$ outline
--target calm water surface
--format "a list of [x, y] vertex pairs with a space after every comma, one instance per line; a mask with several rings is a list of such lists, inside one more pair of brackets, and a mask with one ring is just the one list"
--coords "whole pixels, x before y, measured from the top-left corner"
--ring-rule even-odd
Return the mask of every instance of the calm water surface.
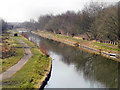
[[35, 43], [39, 46], [43, 46], [45, 47], [52, 58], [52, 71], [50, 79], [47, 84], [45, 88], [107, 88], [117, 88], [118, 86], [118, 64], [117, 62], [106, 58], [99, 55], [93, 54], [88, 53], [74, 47], [69, 46], [55, 41], [46, 39], [36, 35], [29, 33], [27, 33], [29, 40], [33, 41]]

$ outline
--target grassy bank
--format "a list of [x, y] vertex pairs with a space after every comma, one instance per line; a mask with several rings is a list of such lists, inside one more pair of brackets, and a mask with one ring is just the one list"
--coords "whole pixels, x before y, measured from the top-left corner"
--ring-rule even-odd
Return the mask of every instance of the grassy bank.
[[12, 38], [10, 38], [7, 40], [9, 43], [9, 47], [11, 45], [12, 47], [13, 45], [15, 49], [14, 52], [15, 50], [15, 54], [13, 56], [6, 58], [2, 59], [2, 72], [6, 71], [6, 70], [15, 64], [23, 57], [24, 53], [24, 49], [22, 48], [15, 48], [16, 47], [21, 47], [23, 46], [19, 43], [20, 42]]
[[40, 88], [41, 85], [43, 80], [49, 72], [51, 65], [51, 58], [44, 55], [40, 52], [40, 51], [34, 44], [23, 37], [21, 36], [17, 37], [22, 40], [26, 43], [31, 47], [34, 47], [30, 49], [32, 50], [31, 51], [33, 55], [29, 60], [22, 68], [21, 70], [20, 70], [9, 79], [3, 81], [3, 88]]
[[[79, 43], [81, 47], [82, 46], [88, 47], [84, 49], [86, 50], [84, 51], [92, 52], [90, 53], [95, 53], [99, 54], [99, 50], [100, 48], [102, 52], [110, 54], [108, 53], [118, 53], [120, 50], [117, 45], [114, 45], [106, 43], [102, 43], [94, 41], [83, 40], [82, 38], [78, 37], [73, 37], [65, 35], [51, 33], [43, 31], [39, 31], [36, 33], [37, 32], [32, 32], [46, 38], [52, 39], [56, 41], [60, 41], [60, 42], [68, 44], [73, 46], [75, 43]], [[90, 48], [95, 50], [98, 52], [90, 51], [92, 50], [87, 50], [87, 48]], [[107, 55], [106, 57], [108, 57]]]

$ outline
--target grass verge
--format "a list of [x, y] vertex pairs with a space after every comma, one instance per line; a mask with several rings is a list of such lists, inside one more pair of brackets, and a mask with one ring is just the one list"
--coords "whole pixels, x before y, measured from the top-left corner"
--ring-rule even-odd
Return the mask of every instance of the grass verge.
[[102, 49], [102, 51], [109, 53], [110, 52], [114, 53], [118, 53], [120, 50], [118, 47], [118, 45], [114, 45], [105, 43], [100, 43], [93, 41], [82, 40], [82, 38], [73, 37], [65, 35], [51, 33], [43, 31], [40, 31], [38, 32], [40, 36], [46, 37], [50, 38], [49, 37], [54, 39], [57, 38], [59, 40], [70, 41], [68, 42], [78, 43], [76, 42], [80, 43], [81, 46], [84, 46], [89, 47], [95, 49]]
[[[15, 55], [8, 58], [2, 59], [2, 66], [1, 64], [2, 68], [2, 72], [6, 71], [6, 70], [15, 64], [23, 57], [24, 53], [25, 52], [23, 48], [15, 48]], [[20, 42], [12, 38], [10, 38], [9, 41], [11, 41], [14, 45], [14, 47], [21, 47], [23, 46], [19, 43]]]
[[[82, 38], [78, 37], [74, 36], [76, 37], [67, 36], [67, 35], [56, 34], [44, 31], [36, 31], [38, 32], [32, 31], [32, 33], [36, 34], [42, 37], [54, 40], [60, 42], [73, 46], [75, 46], [76, 43], [79, 43], [80, 47], [79, 45], [78, 49], [82, 49], [84, 51], [91, 53], [100, 54], [105, 57], [108, 58], [113, 59], [111, 60], [119, 61], [119, 56], [120, 58], [119, 54], [120, 48], [118, 48], [118, 45], [114, 45], [106, 43], [95, 42], [97, 41], [93, 40], [94, 41], [83, 40]], [[117, 58], [110, 57], [109, 54], [111, 53], [115, 53]], [[102, 54], [98, 52], [101, 50], [102, 52]]]
[[49, 73], [51, 62], [51, 58], [49, 57], [47, 57], [40, 52], [40, 51], [34, 44], [23, 37], [19, 36], [18, 38], [22, 40], [26, 43], [31, 47], [34, 47], [30, 49], [32, 50], [31, 51], [33, 55], [28, 61], [22, 68], [21, 70], [20, 70], [9, 79], [5, 80], [2, 81], [3, 85], [3, 88], [40, 88], [41, 83], [42, 85], [42, 79], [47, 75], [45, 74]]

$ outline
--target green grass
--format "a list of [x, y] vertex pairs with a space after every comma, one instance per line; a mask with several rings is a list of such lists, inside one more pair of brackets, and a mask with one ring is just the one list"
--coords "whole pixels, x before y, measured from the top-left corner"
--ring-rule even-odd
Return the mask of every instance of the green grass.
[[42, 78], [44, 77], [45, 73], [49, 71], [50, 68], [49, 68], [51, 60], [50, 59], [52, 58], [48, 57], [47, 57], [41, 53], [37, 47], [32, 43], [26, 39], [20, 36], [21, 37], [17, 37], [22, 40], [30, 46], [35, 48], [31, 48], [31, 51], [33, 55], [28, 61], [22, 68], [22, 69], [17, 72], [17, 73], [12, 76], [12, 78], [8, 79], [3, 81], [3, 88], [33, 88], [38, 87], [40, 83]]
[[63, 39], [67, 39], [73, 41], [78, 42], [80, 39], [73, 38], [72, 36], [68, 36], [59, 34], [50, 33], [46, 32], [40, 32], [40, 33], [52, 36]]
[[[97, 46], [99, 47], [97, 48], [106, 49], [107, 49], [111, 51], [120, 51], [120, 50], [117, 45], [108, 44], [102, 43], [93, 43]], [[110, 48], [110, 46], [111, 46], [111, 47]], [[111, 48], [112, 47], [114, 48]]]
[[[15, 51], [16, 51], [14, 56], [12, 56], [8, 58], [2, 59], [2, 72], [6, 71], [6, 70], [15, 64], [23, 57], [24, 53], [24, 49], [22, 48], [16, 48]], [[13, 39], [10, 38], [10, 41], [12, 41], [12, 39], [15, 46], [16, 47], [22, 47], [22, 46], [17, 40]]]
[[[120, 51], [120, 50], [117, 45], [108, 44], [95, 42], [85, 40], [79, 39], [69, 36], [58, 34], [51, 33], [47, 32], [42, 32], [40, 31], [39, 33], [44, 35], [48, 36], [48, 35], [54, 38], [55, 37], [59, 38], [60, 39], [64, 39], [75, 42], [80, 42], [81, 45], [85, 46], [90, 46], [91, 48], [100, 49], [101, 49], [108, 52], [111, 51], [112, 52], [116, 52]], [[91, 43], [90, 45], [87, 45], [87, 43], [88, 41], [88, 44]], [[105, 47], [105, 45], [106, 45], [106, 46]], [[111, 47], [110, 48], [110, 46], [111, 46]], [[113, 47], [113, 48], [112, 49], [112, 47]]]
[[[98, 46], [98, 49], [107, 49], [111, 51], [114, 51], [112, 50], [116, 51], [120, 51], [120, 49], [116, 46], [118, 45], [107, 44], [103, 43], [99, 43], [95, 42], [94, 45]], [[57, 35], [58, 37], [58, 38], [71, 40], [74, 41], [78, 42], [82, 41], [83, 42], [84, 41], [85, 43], [85, 40], [76, 39], [70, 36], [61, 35]], [[108, 47], [111, 46], [115, 48]], [[86, 40], [86, 42], [87, 42], [87, 41]], [[107, 46], [104, 46], [105, 45]]]
[[76, 39], [70, 36], [61, 35], [57, 35], [57, 37], [62, 39], [66, 39], [78, 42], [79, 40], [80, 39]]

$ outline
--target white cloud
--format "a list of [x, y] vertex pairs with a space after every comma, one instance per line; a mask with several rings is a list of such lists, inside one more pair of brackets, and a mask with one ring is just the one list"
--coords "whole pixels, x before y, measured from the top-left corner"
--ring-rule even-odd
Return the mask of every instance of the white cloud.
[[[22, 21], [29, 20], [31, 18], [32, 18], [36, 19], [39, 15], [43, 14], [47, 14], [52, 13], [56, 14], [64, 12], [67, 10], [72, 10], [77, 11], [82, 9], [86, 3], [91, 2], [89, 1], [107, 2], [115, 2], [115, 0], [0, 0], [0, 17], [1, 17], [7, 21], [14, 21], [14, 22], [18, 21]], [[116, 0], [116, 2], [118, 1], [120, 0]]]

